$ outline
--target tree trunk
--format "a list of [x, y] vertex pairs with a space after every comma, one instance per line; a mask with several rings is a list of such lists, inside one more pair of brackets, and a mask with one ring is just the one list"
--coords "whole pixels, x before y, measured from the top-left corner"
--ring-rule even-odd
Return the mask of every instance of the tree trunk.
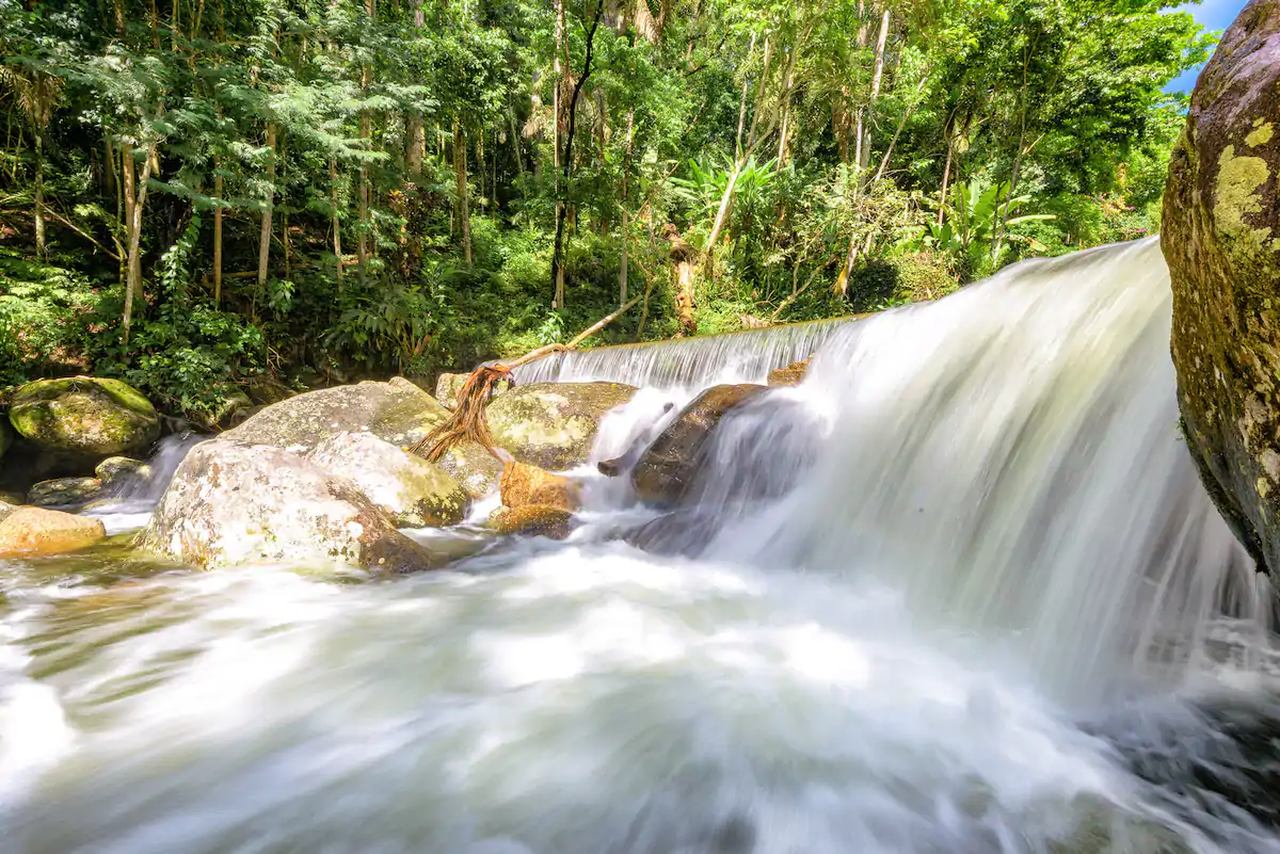
[[331, 210], [332, 245], [335, 258], [335, 269], [336, 281], [341, 285], [343, 278], [344, 270], [341, 239], [341, 231], [339, 209], [339, 191], [337, 161], [335, 157], [329, 157], [329, 173], [331, 189]]
[[151, 174], [156, 145], [149, 146], [140, 178], [135, 182], [135, 168], [131, 145], [124, 145], [125, 163], [125, 173], [124, 180], [127, 197], [129, 201], [128, 244], [125, 298], [122, 319], [122, 341], [128, 343], [132, 320], [132, 309], [134, 300], [141, 292], [140, 236], [148, 182]]
[[407, 143], [405, 155], [406, 169], [409, 175], [416, 177], [421, 175], [425, 152], [425, 130], [422, 115], [414, 110], [409, 116], [406, 128], [406, 139]]
[[697, 334], [697, 325], [695, 311], [694, 275], [696, 267], [697, 252], [679, 234], [675, 226], [669, 223], [664, 230], [664, 235], [671, 246], [670, 252], [673, 269], [676, 313], [681, 335], [692, 336]]
[[43, 259], [46, 254], [46, 235], [44, 205], [43, 174], [44, 170], [42, 133], [38, 128], [34, 135], [35, 159], [34, 208], [35, 245], [37, 257]]
[[[735, 147], [735, 156], [740, 156], [742, 151], [747, 99], [749, 88], [749, 76], [744, 72], [740, 98]], [[753, 31], [747, 53], [748, 60], [754, 52], [757, 36]]]
[[453, 127], [453, 162], [455, 174], [456, 209], [460, 225], [462, 247], [465, 262], [469, 270], [473, 264], [467, 179], [467, 161], [466, 142], [460, 120], [455, 119]]
[[216, 205], [214, 212], [213, 245], [213, 273], [214, 289], [213, 294], [215, 307], [220, 306], [221, 300], [223, 276], [223, 212], [222, 197], [224, 189], [224, 179], [220, 172], [220, 160], [215, 157], [214, 164], [215, 171], [213, 189]]
[[947, 139], [947, 147], [938, 206], [936, 221], [939, 226], [943, 224], [945, 217], [945, 210], [951, 177], [954, 152], [954, 127], [949, 123], [946, 127]]
[[[881, 90], [886, 46], [891, 14], [889, 9], [885, 8], [882, 14], [874, 55], [874, 62], [867, 109], [868, 114], [872, 113]], [[869, 115], [865, 121], [860, 115], [861, 132], [864, 136], [859, 145], [859, 174], [865, 173], [869, 163], [871, 152], [871, 135]]]
[[275, 153], [277, 138], [277, 130], [274, 122], [268, 122], [266, 128], [266, 144], [268, 151], [268, 158], [266, 170], [266, 190], [264, 196], [261, 217], [258, 253], [257, 283], [258, 289], [257, 296], [265, 295], [268, 272], [274, 201], [276, 162]]

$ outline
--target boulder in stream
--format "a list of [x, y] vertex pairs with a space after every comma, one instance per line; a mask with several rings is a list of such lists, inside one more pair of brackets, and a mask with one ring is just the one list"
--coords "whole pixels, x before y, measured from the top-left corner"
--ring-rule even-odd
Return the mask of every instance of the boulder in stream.
[[[470, 373], [455, 373], [447, 372], [439, 375], [435, 387], [435, 398], [448, 409], [453, 410], [457, 404], [457, 394], [470, 376]], [[511, 388], [511, 382], [507, 380], [500, 380], [493, 385], [490, 400], [494, 399]]]
[[786, 366], [769, 371], [767, 379], [768, 387], [788, 387], [801, 385], [806, 377], [810, 362], [812, 357], [794, 362]]
[[413, 527], [446, 526], [462, 522], [470, 506], [470, 498], [456, 479], [441, 467], [366, 432], [345, 432], [330, 437], [305, 455], [311, 462], [328, 473], [351, 480], [366, 497], [390, 516], [397, 525]]
[[509, 452], [519, 461], [555, 471], [568, 469], [586, 462], [601, 422], [609, 411], [628, 402], [637, 390], [634, 386], [610, 382], [585, 382], [581, 383], [535, 383], [517, 387], [497, 398], [487, 407], [486, 417], [495, 444]]
[[42, 508], [24, 506], [12, 509], [0, 521], [0, 557], [38, 556], [63, 553], [88, 547], [104, 539], [106, 535], [104, 525], [100, 520]]
[[97, 465], [94, 471], [96, 478], [101, 481], [103, 487], [114, 487], [134, 479], [144, 479], [152, 476], [152, 468], [147, 462], [129, 457], [115, 456], [104, 460]]
[[67, 378], [36, 380], [20, 387], [12, 398], [9, 419], [17, 433], [42, 451], [66, 454], [86, 458], [100, 458], [133, 450], [144, 450], [160, 436], [160, 418], [150, 401], [134, 388], [118, 379], [79, 376]]
[[567, 538], [575, 526], [575, 519], [571, 512], [562, 508], [542, 505], [525, 505], [517, 508], [503, 507], [493, 513], [489, 520], [490, 527], [500, 534], [517, 535], [542, 536], [558, 540]]
[[179, 467], [138, 543], [145, 549], [202, 567], [263, 563], [300, 564], [337, 561], [379, 572], [403, 572], [433, 568], [441, 562], [423, 547], [398, 531], [389, 515], [362, 494], [352, 481], [331, 475], [301, 455], [276, 447], [219, 438], [193, 447]]
[[1188, 445], [1211, 495], [1253, 557], [1274, 572], [1280, 569], [1280, 0], [1252, 0], [1225, 34], [1195, 87], [1186, 127], [1173, 153], [1163, 207], [1161, 244], [1170, 269], [1174, 297], [1172, 351], [1178, 378], [1178, 398]]
[[530, 465], [512, 461], [505, 466], [501, 479], [501, 501], [507, 508], [515, 508], [532, 505], [555, 507], [571, 512], [576, 511], [580, 505], [580, 483], [562, 475], [554, 474]]
[[734, 384], [710, 387], [695, 398], [649, 446], [632, 469], [631, 478], [634, 489], [642, 500], [659, 504], [676, 504], [686, 493], [695, 480], [702, 463], [701, 452], [725, 413], [768, 390], [766, 386], [754, 384]]
[[[288, 398], [264, 408], [233, 429], [223, 433], [223, 437], [246, 443], [276, 446], [305, 454], [336, 434], [366, 432], [395, 446], [406, 447], [418, 442], [449, 417], [449, 412], [430, 395], [405, 378], [394, 378], [386, 382], [369, 381], [313, 391]], [[450, 449], [438, 464], [457, 479], [471, 498], [481, 498], [496, 488], [503, 464], [474, 442], [462, 442]]]
[[81, 506], [101, 496], [103, 484], [97, 477], [64, 477], [38, 482], [30, 487], [27, 494], [27, 504], [43, 507], [62, 507]]

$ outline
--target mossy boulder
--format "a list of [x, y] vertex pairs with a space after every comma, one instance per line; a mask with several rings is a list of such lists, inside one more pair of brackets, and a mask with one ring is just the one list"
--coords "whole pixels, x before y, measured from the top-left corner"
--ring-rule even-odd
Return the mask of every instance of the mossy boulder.
[[130, 451], [144, 450], [159, 437], [161, 427], [160, 418], [152, 404], [133, 387], [117, 379], [79, 376], [69, 378], [37, 380], [22, 386], [14, 393], [9, 414], [10, 423], [18, 434], [42, 450], [99, 458]]
[[308, 564], [339, 562], [378, 572], [397, 573], [433, 568], [442, 561], [398, 530], [390, 516], [362, 494], [354, 483], [326, 472], [311, 461], [286, 449], [219, 438], [196, 446], [181, 463], [139, 541], [141, 548], [204, 568], [259, 563]]
[[141, 480], [152, 476], [151, 466], [144, 461], [124, 456], [114, 456], [101, 461], [94, 469], [94, 476], [102, 482], [103, 487], [110, 488], [116, 487], [135, 479]]
[[1186, 126], [1172, 156], [1163, 212], [1162, 247], [1170, 269], [1174, 297], [1172, 351], [1178, 378], [1178, 398], [1188, 445], [1208, 489], [1232, 527], [1260, 565], [1280, 570], [1280, 0], [1252, 0], [1229, 29], [1197, 82]]
[[35, 507], [19, 507], [7, 513], [0, 522], [0, 557], [32, 556], [58, 554], [83, 549], [106, 538], [105, 528], [101, 520]]
[[311, 462], [329, 473], [352, 481], [368, 499], [391, 516], [397, 525], [413, 527], [446, 526], [461, 522], [469, 510], [470, 498], [458, 481], [439, 466], [366, 432], [345, 432], [329, 438], [306, 455]]
[[67, 477], [41, 481], [31, 486], [27, 495], [27, 502], [32, 505], [43, 507], [79, 507], [101, 496], [104, 484], [97, 477]]
[[[337, 434], [365, 432], [396, 446], [406, 447], [418, 442], [449, 417], [450, 413], [430, 395], [407, 379], [394, 378], [386, 382], [370, 381], [318, 390], [291, 397], [264, 408], [222, 436], [236, 441], [285, 448], [304, 454]], [[440, 466], [456, 478], [472, 498], [482, 497], [496, 488], [502, 465], [477, 443], [463, 442], [450, 449], [439, 462]]]
[[631, 482], [637, 494], [642, 500], [658, 504], [676, 504], [683, 498], [695, 482], [704, 462], [702, 452], [718, 424], [727, 413], [768, 390], [766, 386], [755, 384], [727, 384], [710, 387], [692, 401], [660, 435], [649, 445], [631, 471]]
[[603, 418], [611, 410], [628, 402], [636, 392], [635, 387], [613, 382], [585, 382], [581, 383], [536, 383], [517, 387], [497, 398], [487, 408], [486, 415], [489, 428], [496, 445], [511, 453], [516, 460], [550, 470], [564, 470], [586, 462]]

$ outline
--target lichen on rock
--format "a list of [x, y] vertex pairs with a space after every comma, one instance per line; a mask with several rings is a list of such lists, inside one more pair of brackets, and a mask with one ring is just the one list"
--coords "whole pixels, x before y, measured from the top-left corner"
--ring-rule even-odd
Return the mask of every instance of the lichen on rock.
[[1212, 60], [1201, 74], [1191, 101], [1187, 124], [1172, 157], [1162, 219], [1162, 247], [1170, 269], [1174, 300], [1172, 354], [1178, 377], [1178, 399], [1188, 446], [1214, 501], [1256, 560], [1273, 571], [1280, 568], [1280, 355], [1280, 138], [1273, 127], [1280, 118], [1280, 0], [1252, 0], [1224, 35]]
[[628, 402], [637, 390], [634, 386], [609, 382], [586, 382], [582, 383], [536, 383], [517, 387], [493, 401], [486, 411], [487, 422], [495, 444], [510, 453], [519, 461], [554, 471], [568, 469], [586, 462], [603, 418], [611, 410]]

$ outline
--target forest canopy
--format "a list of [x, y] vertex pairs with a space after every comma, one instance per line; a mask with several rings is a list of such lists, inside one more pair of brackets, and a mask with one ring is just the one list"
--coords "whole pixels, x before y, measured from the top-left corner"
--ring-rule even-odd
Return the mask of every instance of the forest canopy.
[[418, 377], [562, 340], [636, 296], [642, 299], [598, 340], [667, 338], [859, 312], [941, 296], [1014, 260], [1154, 234], [1170, 148], [1185, 116], [1185, 97], [1163, 91], [1169, 80], [1205, 59], [1214, 42], [1188, 14], [1151, 0], [368, 0], [0, 0], [0, 102], [5, 122], [0, 200], [0, 385], [77, 370], [126, 378], [166, 408], [213, 422], [246, 383], [267, 374], [305, 385], [399, 372]]

